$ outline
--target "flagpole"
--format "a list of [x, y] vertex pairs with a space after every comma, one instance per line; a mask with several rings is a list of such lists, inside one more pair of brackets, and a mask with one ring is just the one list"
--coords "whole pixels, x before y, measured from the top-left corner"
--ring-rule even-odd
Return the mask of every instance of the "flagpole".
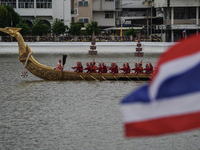
[[186, 37], [186, 28], [185, 30], [185, 39]]
[[120, 32], [121, 42], [122, 40], [122, 20], [121, 22], [121, 28]]

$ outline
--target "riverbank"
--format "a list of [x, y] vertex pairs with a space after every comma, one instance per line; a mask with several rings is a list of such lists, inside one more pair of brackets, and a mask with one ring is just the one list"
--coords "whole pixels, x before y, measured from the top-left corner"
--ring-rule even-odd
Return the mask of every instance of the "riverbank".
[[[57, 53], [69, 52], [70, 53], [87, 53], [90, 48], [91, 42], [26, 42], [26, 44], [30, 46], [31, 50], [35, 53], [45, 53], [45, 51]], [[96, 42], [96, 44], [98, 53], [108, 53], [112, 52], [117, 53], [121, 53], [125, 52], [127, 53], [131, 53], [135, 52], [135, 48], [137, 47], [137, 42]], [[174, 42], [141, 42], [143, 50], [143, 52], [152, 52], [161, 53], [163, 52], [171, 46], [175, 44]], [[18, 43], [16, 42], [0, 42], [0, 53], [5, 52], [12, 52], [17, 53], [16, 49], [18, 48]], [[49, 46], [48, 47], [48, 48], [45, 47]]]

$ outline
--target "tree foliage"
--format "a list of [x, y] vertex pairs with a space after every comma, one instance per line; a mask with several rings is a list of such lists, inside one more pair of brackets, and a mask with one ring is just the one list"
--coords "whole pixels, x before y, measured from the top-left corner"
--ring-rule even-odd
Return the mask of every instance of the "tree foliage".
[[68, 30], [68, 26], [64, 25], [64, 24], [60, 19], [56, 18], [53, 23], [51, 27], [52, 31], [53, 34], [57, 35], [64, 34], [66, 30], [67, 28]]
[[[10, 11], [12, 18], [11, 17], [12, 24], [13, 28], [14, 27], [19, 23], [23, 20], [22, 19], [20, 15], [16, 12], [15, 12], [13, 8], [9, 6], [5, 6], [9, 13]], [[11, 22], [10, 25], [11, 27]]]
[[92, 22], [88, 24], [87, 23], [86, 30], [88, 34], [88, 35], [92, 35], [94, 31], [95, 35], [96, 35], [100, 33], [100, 28], [98, 28], [98, 22], [94, 21], [90, 21]]
[[50, 30], [49, 26], [44, 23], [41, 19], [35, 19], [33, 23], [33, 25], [31, 29], [32, 30], [31, 33], [33, 35], [37, 35], [42, 36], [43, 35], [47, 35], [47, 34]]
[[151, 5], [152, 2], [154, 2], [154, 0], [144, 0], [142, 3], [142, 5], [147, 5], [145, 4], [150, 5]]
[[22, 22], [22, 20], [20, 23], [16, 25], [16, 28], [22, 28], [20, 31], [21, 35], [25, 36], [26, 35], [30, 34], [30, 29], [27, 23], [26, 22]]
[[12, 17], [11, 14], [4, 5], [0, 5], [0, 27], [2, 28], [6, 27], [10, 27], [11, 23], [10, 25]]
[[125, 33], [126, 36], [130, 36], [131, 35], [135, 37], [137, 33], [137, 30], [136, 30], [132, 27], [133, 28], [129, 28]]
[[68, 31], [69, 34], [72, 35], [80, 35], [81, 34], [81, 30], [82, 26], [80, 23], [72, 23], [71, 22], [70, 27]]

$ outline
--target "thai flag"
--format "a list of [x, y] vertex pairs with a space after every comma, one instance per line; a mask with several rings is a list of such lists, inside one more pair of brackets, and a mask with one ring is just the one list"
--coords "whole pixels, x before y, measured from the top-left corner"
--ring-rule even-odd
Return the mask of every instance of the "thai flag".
[[179, 132], [194, 129], [200, 127], [200, 41], [200, 36], [194, 36], [178, 43], [165, 52], [159, 59], [157, 65], [157, 69], [152, 80], [149, 84], [143, 86], [130, 94], [122, 100], [121, 104], [122, 110], [124, 117], [124, 128], [126, 137], [145, 136], [154, 136], [159, 135]]

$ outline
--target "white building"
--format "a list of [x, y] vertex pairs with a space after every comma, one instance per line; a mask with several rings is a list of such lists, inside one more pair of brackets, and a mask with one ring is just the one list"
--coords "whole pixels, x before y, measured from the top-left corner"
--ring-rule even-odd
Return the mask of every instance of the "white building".
[[99, 26], [103, 27], [103, 28], [116, 26], [119, 22], [118, 17], [118, 13], [121, 12], [121, 0], [93, 0], [93, 20], [98, 22]]
[[199, 23], [200, 21], [200, 10], [199, 12], [200, 5], [200, 1], [198, 0], [154, 0], [154, 7], [158, 8], [162, 8], [164, 11], [163, 23], [162, 28], [164, 29], [166, 38], [166, 41], [172, 41], [172, 42], [180, 39], [183, 38], [182, 35], [183, 31], [186, 30], [186, 34], [188, 35], [198, 33], [200, 29]]
[[48, 25], [50, 26], [50, 25], [56, 18], [64, 20], [64, 24], [70, 26], [71, 20], [71, 0], [0, 0], [0, 4], [7, 5], [8, 5], [14, 8], [14, 9], [28, 24], [32, 24], [35, 19], [40, 18]]

